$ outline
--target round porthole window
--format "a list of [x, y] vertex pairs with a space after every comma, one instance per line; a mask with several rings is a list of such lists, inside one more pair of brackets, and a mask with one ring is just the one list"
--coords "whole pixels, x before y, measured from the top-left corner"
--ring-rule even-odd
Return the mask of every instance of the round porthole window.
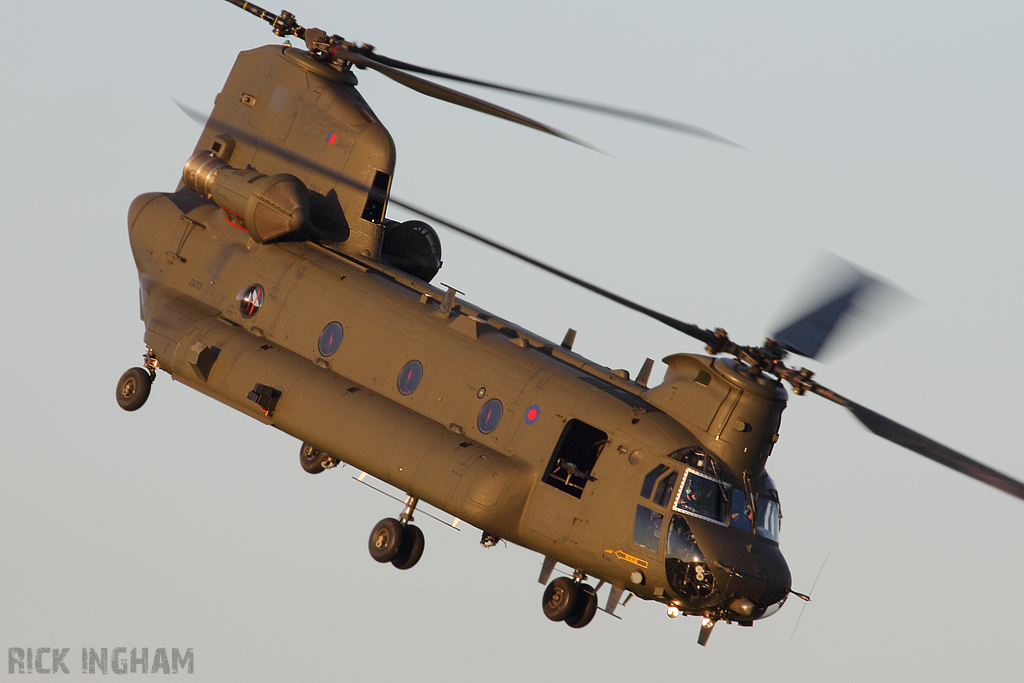
[[259, 284], [253, 284], [240, 291], [236, 297], [241, 315], [245, 318], [251, 318], [256, 314], [262, 305], [264, 298], [264, 288]]
[[478, 415], [477, 424], [479, 431], [484, 434], [490, 433], [496, 429], [501, 419], [503, 412], [503, 408], [501, 402], [497, 399], [491, 399], [485, 403]]
[[319, 338], [318, 347], [319, 352], [322, 356], [327, 357], [335, 353], [339, 347], [343, 336], [343, 329], [340, 323], [336, 322], [330, 322], [323, 330]]
[[421, 381], [423, 373], [423, 367], [419, 361], [413, 360], [404, 365], [398, 377], [397, 386], [401, 394], [405, 395], [409, 395], [415, 391]]

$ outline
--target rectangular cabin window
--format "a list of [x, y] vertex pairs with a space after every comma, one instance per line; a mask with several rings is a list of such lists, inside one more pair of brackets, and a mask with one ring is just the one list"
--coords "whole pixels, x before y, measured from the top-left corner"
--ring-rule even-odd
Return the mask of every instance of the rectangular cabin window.
[[552, 486], [580, 499], [587, 482], [595, 480], [591, 474], [602, 449], [608, 440], [606, 433], [581, 421], [573, 419], [567, 423], [549, 462], [543, 481]]

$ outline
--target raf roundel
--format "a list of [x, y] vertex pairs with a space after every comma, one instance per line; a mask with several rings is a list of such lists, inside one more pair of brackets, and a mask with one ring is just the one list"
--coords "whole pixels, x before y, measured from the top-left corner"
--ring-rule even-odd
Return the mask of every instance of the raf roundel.
[[535, 423], [539, 418], [540, 414], [540, 407], [536, 404], [532, 404], [527, 410], [524, 416], [524, 420], [527, 425], [531, 425]]
[[262, 285], [258, 284], [253, 284], [240, 291], [236, 297], [241, 315], [247, 319], [253, 317], [258, 311], [262, 305], [264, 298], [264, 289]]

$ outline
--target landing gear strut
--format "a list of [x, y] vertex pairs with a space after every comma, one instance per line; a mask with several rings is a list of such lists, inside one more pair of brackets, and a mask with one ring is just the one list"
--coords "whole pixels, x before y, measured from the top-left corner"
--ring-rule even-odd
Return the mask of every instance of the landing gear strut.
[[155, 378], [158, 363], [152, 351], [147, 349], [143, 368], [135, 367], [128, 370], [121, 376], [118, 382], [116, 396], [118, 405], [126, 411], [136, 411], [144, 405], [150, 394], [152, 383]]
[[572, 628], [582, 628], [590, 623], [596, 614], [598, 603], [596, 590], [591, 586], [583, 582], [585, 576], [577, 572], [572, 579], [565, 577], [559, 577], [553, 580], [545, 589], [542, 605], [545, 616], [554, 621], [563, 621]]
[[369, 540], [369, 551], [372, 558], [381, 563], [389, 562], [397, 568], [403, 570], [412, 568], [421, 558], [425, 545], [424, 535], [418, 527], [412, 524], [415, 507], [418, 501], [415, 497], [409, 496], [406, 501], [406, 506], [399, 519], [387, 518], [379, 521], [372, 531]]

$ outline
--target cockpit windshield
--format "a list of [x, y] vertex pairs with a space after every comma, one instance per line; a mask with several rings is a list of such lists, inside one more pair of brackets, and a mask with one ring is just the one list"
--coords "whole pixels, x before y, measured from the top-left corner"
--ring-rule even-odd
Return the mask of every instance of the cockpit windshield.
[[693, 470], [688, 470], [683, 485], [680, 490], [673, 509], [713, 521], [722, 524], [727, 524], [726, 493], [727, 486], [718, 481]]
[[[686, 469], [681, 486], [675, 496], [672, 508], [676, 512], [694, 516], [760, 536], [778, 544], [781, 524], [781, 510], [777, 488], [770, 476], [764, 474], [763, 491], [759, 484], [754, 491], [747, 492], [741, 487], [735, 487], [716, 478], [712, 474], [697, 470], [692, 465]], [[675, 471], [669, 476], [662, 476], [669, 470], [664, 465], [660, 465], [649, 473], [644, 482], [641, 494], [658, 505], [666, 506], [677, 480]], [[677, 452], [690, 457], [703, 454], [688, 448]], [[679, 459], [674, 452], [671, 458]]]
[[777, 542], [779, 541], [780, 521], [780, 510], [777, 502], [761, 496], [758, 500], [757, 527], [756, 533], [760, 536], [763, 536]]
[[765, 473], [765, 486], [766, 494], [757, 496], [757, 523], [756, 534], [778, 542], [781, 524], [781, 510], [777, 488], [770, 476]]

